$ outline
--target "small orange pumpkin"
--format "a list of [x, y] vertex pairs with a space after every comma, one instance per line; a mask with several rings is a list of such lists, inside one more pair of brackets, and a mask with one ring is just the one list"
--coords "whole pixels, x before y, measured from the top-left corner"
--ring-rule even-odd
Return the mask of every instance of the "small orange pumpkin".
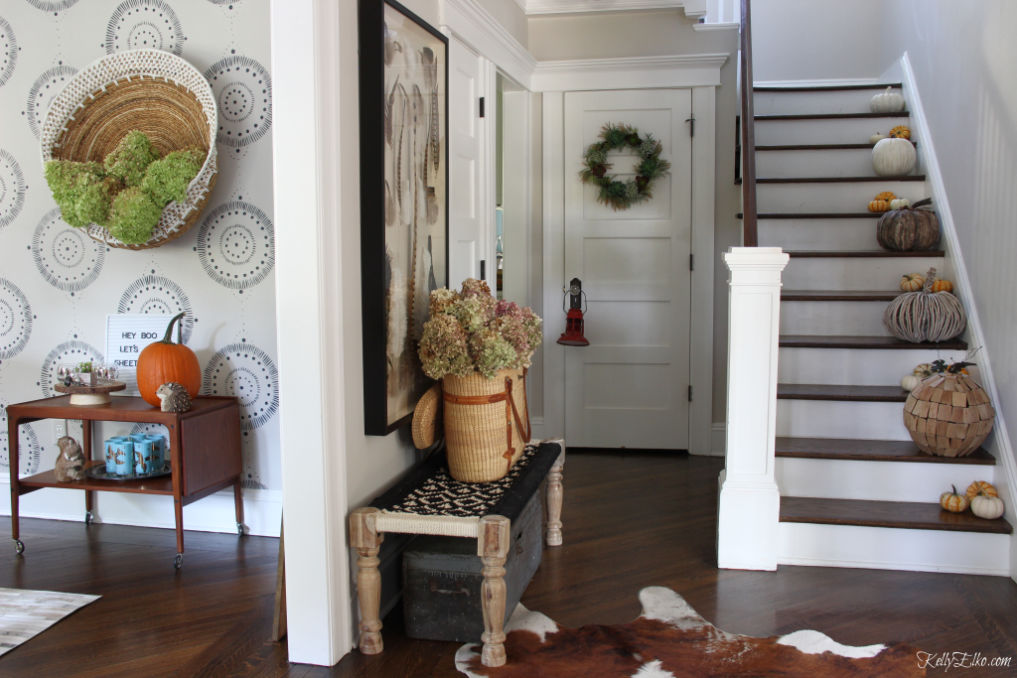
[[876, 195], [875, 198], [877, 200], [887, 200], [887, 201], [895, 199], [896, 195], [892, 192], [888, 191], [883, 191]]
[[941, 495], [940, 500], [940, 504], [942, 508], [950, 512], [956, 513], [960, 513], [966, 510], [969, 504], [969, 500], [967, 496], [958, 493], [955, 486], [952, 485], [952, 492], [946, 492]]
[[980, 495], [996, 497], [998, 493], [995, 487], [986, 481], [976, 481], [970, 484], [966, 491], [966, 495], [969, 501], [975, 497]]
[[197, 396], [201, 383], [201, 368], [195, 353], [184, 344], [172, 342], [172, 327], [186, 314], [182, 312], [172, 318], [168, 325], [163, 339], [146, 346], [139, 355], [137, 363], [137, 381], [140, 394], [145, 401], [154, 406], [160, 406], [160, 400], [156, 395], [157, 390], [163, 383], [172, 382], [182, 384], [191, 398]]
[[911, 136], [911, 132], [910, 128], [904, 125], [899, 125], [894, 127], [890, 129], [889, 136], [892, 138], [899, 138], [906, 139], [910, 140]]
[[886, 212], [889, 210], [889, 201], [884, 199], [876, 199], [868, 202], [868, 210], [875, 213]]
[[952, 292], [954, 287], [952, 282], [948, 280], [942, 279], [937, 278], [933, 283], [931, 287], [931, 292]]
[[925, 277], [918, 273], [909, 273], [902, 275], [899, 286], [902, 291], [909, 292], [920, 290], [924, 285], [925, 281]]

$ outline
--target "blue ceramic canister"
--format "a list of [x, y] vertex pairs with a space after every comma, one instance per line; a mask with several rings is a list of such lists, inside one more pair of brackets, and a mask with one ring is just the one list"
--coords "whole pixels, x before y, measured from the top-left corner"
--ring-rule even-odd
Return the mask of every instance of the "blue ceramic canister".
[[155, 467], [153, 464], [153, 451], [154, 443], [150, 440], [144, 438], [133, 441], [134, 472], [136, 476], [141, 477], [152, 475], [155, 471]]
[[115, 440], [112, 445], [115, 462], [115, 474], [122, 477], [129, 477], [133, 476], [134, 466], [134, 443], [128, 438], [121, 437], [121, 440]]
[[104, 443], [104, 456], [106, 467], [106, 474], [111, 476], [117, 474], [116, 457], [114, 446], [129, 439], [124, 436], [114, 436], [107, 439]]
[[168, 460], [167, 455], [168, 446], [164, 437], [156, 434], [146, 434], [146, 439], [153, 443], [152, 456], [152, 467], [155, 472], [161, 472], [164, 468]]

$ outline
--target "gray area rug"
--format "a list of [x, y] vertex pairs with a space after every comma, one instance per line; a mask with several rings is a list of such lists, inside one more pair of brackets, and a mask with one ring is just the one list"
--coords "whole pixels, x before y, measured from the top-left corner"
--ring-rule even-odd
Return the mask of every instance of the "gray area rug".
[[100, 598], [98, 595], [79, 594], [0, 588], [0, 656], [31, 638], [80, 608]]

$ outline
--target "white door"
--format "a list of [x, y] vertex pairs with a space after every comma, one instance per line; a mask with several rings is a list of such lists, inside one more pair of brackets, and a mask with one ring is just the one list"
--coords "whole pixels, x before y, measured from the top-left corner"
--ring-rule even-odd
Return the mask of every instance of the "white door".
[[[687, 119], [692, 118], [690, 89], [566, 93], [564, 110], [565, 192], [565, 285], [574, 277], [580, 278], [589, 303], [585, 323], [589, 347], [566, 347], [565, 384], [566, 439], [571, 446], [688, 449], [691, 213], [691, 140]], [[653, 198], [617, 212], [597, 201], [597, 187], [582, 183], [578, 175], [586, 148], [596, 141], [605, 123], [626, 124], [636, 128], [643, 139], [649, 132], [663, 143], [661, 157], [671, 163], [670, 174], [658, 178], [652, 186]], [[637, 157], [633, 152], [617, 150], [609, 155], [611, 177], [632, 178]]]
[[453, 36], [450, 40], [449, 75], [449, 182], [449, 289], [457, 289], [465, 278], [490, 278], [493, 260], [487, 251], [493, 240], [488, 233], [493, 222], [493, 207], [489, 207], [489, 193], [488, 184], [493, 182], [493, 169], [485, 171], [488, 145], [489, 117], [481, 117], [481, 97], [486, 97], [489, 63]]

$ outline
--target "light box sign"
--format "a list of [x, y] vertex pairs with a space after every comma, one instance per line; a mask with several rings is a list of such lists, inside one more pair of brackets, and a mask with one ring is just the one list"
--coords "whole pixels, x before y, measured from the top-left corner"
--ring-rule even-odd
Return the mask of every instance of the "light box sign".
[[111, 314], [107, 316], [106, 331], [106, 364], [115, 367], [118, 373], [116, 379], [126, 384], [126, 389], [123, 393], [130, 395], [139, 395], [136, 378], [137, 360], [142, 350], [151, 343], [161, 340], [168, 324], [174, 316], [168, 315], [134, 314]]

